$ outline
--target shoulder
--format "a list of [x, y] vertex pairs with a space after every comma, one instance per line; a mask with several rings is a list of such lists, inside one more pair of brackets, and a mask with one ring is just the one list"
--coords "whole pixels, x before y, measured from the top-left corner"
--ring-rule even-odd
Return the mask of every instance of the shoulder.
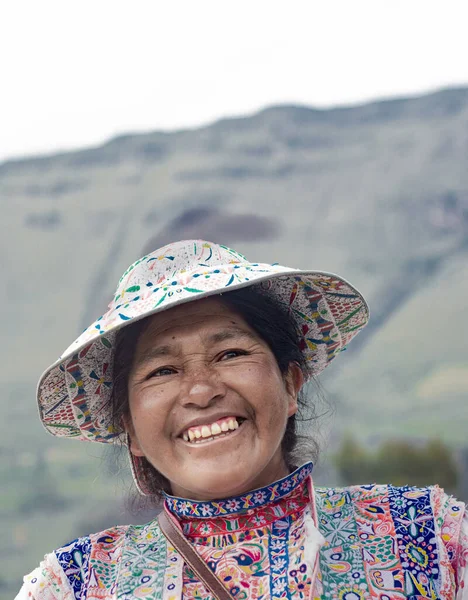
[[380, 555], [384, 548], [387, 555], [390, 550], [396, 562], [400, 562], [404, 577], [411, 589], [419, 589], [421, 579], [415, 577], [415, 571], [425, 573], [429, 579], [437, 574], [437, 588], [440, 592], [435, 597], [452, 598], [454, 589], [461, 593], [456, 598], [468, 598], [468, 519], [466, 505], [447, 494], [439, 486], [418, 487], [369, 484], [338, 488], [315, 488], [315, 499], [319, 529], [326, 541], [322, 551], [325, 563], [334, 561], [337, 547], [352, 549], [358, 540], [368, 565], [376, 564], [381, 569]]
[[97, 549], [105, 548], [108, 552], [116, 549], [122, 545], [129, 530], [133, 527], [130, 525], [119, 526], [78, 538], [63, 546], [53, 551], [59, 562], [64, 562], [62, 557], [66, 557], [67, 561], [71, 560], [81, 562], [91, 555]]
[[360, 505], [364, 504], [385, 507], [394, 515], [402, 514], [413, 508], [419, 511], [430, 512], [440, 525], [445, 518], [450, 516], [461, 520], [466, 510], [465, 504], [445, 493], [443, 489], [436, 485], [424, 487], [408, 486], [399, 486], [376, 484], [368, 484], [345, 487], [329, 488], [321, 487], [315, 488], [315, 495], [317, 506], [323, 510], [330, 510], [338, 504]]
[[81, 599], [84, 590], [88, 586], [95, 583], [99, 588], [101, 574], [94, 578], [93, 568], [99, 564], [98, 572], [102, 573], [101, 563], [106, 566], [106, 576], [111, 579], [115, 577], [114, 571], [118, 565], [122, 549], [126, 538], [133, 526], [119, 526], [76, 539], [46, 555], [38, 567], [24, 578], [23, 586], [16, 600], [70, 600]]
[[38, 568], [24, 578], [24, 583], [16, 600], [83, 600], [88, 597], [98, 597], [104, 600], [114, 598], [118, 582], [122, 589], [130, 588], [135, 585], [134, 576], [146, 560], [158, 565], [162, 571], [165, 567], [167, 546], [157, 520], [157, 518], [144, 525], [135, 525], [119, 526], [86, 536], [78, 538], [46, 555]]
[[390, 505], [392, 509], [398, 510], [412, 504], [426, 505], [431, 506], [435, 514], [439, 516], [450, 508], [456, 512], [464, 509], [465, 505], [445, 493], [443, 489], [436, 485], [424, 487], [410, 486], [394, 486], [390, 484], [367, 484], [344, 487], [315, 487], [315, 495], [318, 504], [326, 506], [341, 499], [345, 502], [351, 503], [368, 502], [375, 502]]
[[54, 555], [64, 574], [68, 584], [72, 589], [75, 598], [81, 598], [82, 591], [92, 585], [99, 587], [102, 572], [104, 567], [106, 582], [107, 584], [115, 578], [115, 571], [118, 566], [126, 537], [131, 526], [120, 526], [79, 538], [62, 547], [55, 550]]
[[318, 514], [324, 524], [331, 519], [353, 519], [361, 524], [366, 522], [380, 527], [383, 522], [387, 522], [388, 535], [395, 535], [399, 540], [412, 539], [418, 532], [427, 533], [428, 539], [436, 532], [440, 546], [445, 548], [451, 562], [456, 561], [467, 541], [463, 533], [463, 523], [468, 523], [467, 507], [464, 503], [447, 494], [437, 485], [425, 487], [369, 484], [337, 488], [315, 488], [315, 495]]

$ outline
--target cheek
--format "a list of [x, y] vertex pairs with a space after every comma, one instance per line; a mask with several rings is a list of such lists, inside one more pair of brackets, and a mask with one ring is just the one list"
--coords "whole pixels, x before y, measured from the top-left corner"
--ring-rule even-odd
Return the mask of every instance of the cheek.
[[249, 401], [256, 414], [256, 419], [259, 423], [264, 425], [273, 435], [283, 428], [289, 416], [290, 406], [289, 407], [290, 399], [286, 391], [284, 382], [277, 368], [269, 364], [264, 365], [253, 365], [243, 369], [238, 380], [238, 388], [242, 395]]
[[167, 395], [163, 388], [149, 387], [144, 390], [131, 394], [129, 398], [131, 416], [133, 425], [135, 429], [135, 433], [139, 436], [151, 433], [155, 433], [163, 431], [169, 409], [166, 399]]
[[270, 403], [266, 412], [267, 422], [267, 427], [272, 436], [277, 437], [278, 435], [282, 436], [286, 427], [287, 421], [289, 417], [288, 410], [287, 397], [277, 393], [272, 402]]

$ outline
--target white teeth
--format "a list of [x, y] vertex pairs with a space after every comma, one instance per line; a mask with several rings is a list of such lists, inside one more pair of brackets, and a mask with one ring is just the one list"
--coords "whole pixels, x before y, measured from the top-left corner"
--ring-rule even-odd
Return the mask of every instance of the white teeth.
[[211, 425], [204, 425], [199, 428], [193, 428], [188, 430], [182, 434], [183, 440], [187, 442], [198, 443], [208, 438], [212, 438], [219, 435], [226, 435], [232, 431], [238, 429], [240, 425], [236, 418], [231, 418], [227, 420], [223, 420], [220, 425], [217, 421]]
[[211, 434], [213, 435], [217, 435], [221, 433], [222, 431], [222, 430], [218, 423], [215, 423], [211, 425]]

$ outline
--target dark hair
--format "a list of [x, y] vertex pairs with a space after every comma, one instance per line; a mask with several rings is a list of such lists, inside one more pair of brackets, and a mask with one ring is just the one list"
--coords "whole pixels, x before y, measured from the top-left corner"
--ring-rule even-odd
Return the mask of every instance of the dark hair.
[[[275, 357], [281, 374], [285, 376], [291, 363], [297, 363], [306, 378], [310, 377], [309, 367], [299, 345], [301, 337], [294, 319], [287, 308], [269, 294], [252, 287], [248, 287], [217, 296], [222, 302], [242, 317], [249, 326], [267, 343]], [[123, 418], [129, 416], [128, 381], [138, 340], [148, 324], [147, 318], [125, 327], [117, 334], [114, 359], [114, 384], [111, 398], [112, 406], [112, 422], [117, 431], [122, 429]], [[292, 470], [300, 463], [306, 460], [315, 460], [318, 453], [318, 445], [316, 441], [298, 433], [298, 421], [311, 421], [317, 418], [314, 405], [308, 402], [303, 387], [298, 397], [298, 413], [289, 417], [282, 443], [282, 452], [288, 468]], [[145, 486], [149, 486], [154, 495], [154, 500], [159, 501], [163, 491], [170, 492], [170, 482], [147, 461], [143, 459], [145, 471]]]

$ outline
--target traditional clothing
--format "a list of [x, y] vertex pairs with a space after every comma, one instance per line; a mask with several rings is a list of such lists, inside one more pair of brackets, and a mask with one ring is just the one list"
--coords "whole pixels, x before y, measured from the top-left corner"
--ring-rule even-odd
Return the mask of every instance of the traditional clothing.
[[[342, 489], [314, 489], [311, 478], [312, 464], [306, 464], [286, 477], [263, 488], [224, 500], [204, 502], [166, 496], [166, 506], [188, 539], [236, 600], [327, 598], [341, 600], [414, 598], [468, 600], [467, 579], [468, 525], [464, 505], [449, 498], [438, 488], [398, 488], [382, 485], [359, 486]], [[334, 274], [251, 262], [230, 248], [200, 240], [186, 240], [168, 245], [139, 259], [124, 272], [107, 312], [94, 322], [45, 373], [38, 385], [38, 401], [42, 423], [51, 434], [102, 443], [129, 443], [124, 430], [114, 423], [112, 409], [117, 336], [124, 327], [162, 311], [170, 324], [171, 310], [181, 304], [252, 287], [255, 294], [277, 304], [282, 316], [288, 314], [304, 361], [304, 377], [318, 376], [368, 323], [369, 311], [365, 299], [351, 284]], [[144, 526], [118, 527], [77, 540], [46, 556], [40, 567], [26, 578], [18, 600], [181, 600], [211, 598], [208, 592], [161, 532], [157, 519]], [[136, 486], [143, 495], [155, 493], [147, 478], [148, 458], [129, 452]], [[224, 417], [247, 415], [227, 412]], [[276, 326], [276, 316], [268, 325]]]
[[[176, 518], [184, 534], [234, 597], [239, 600], [324, 598], [342, 600], [376, 599], [381, 600], [420, 599], [468, 600], [468, 518], [465, 505], [449, 497], [438, 487], [419, 488], [378, 485], [356, 486], [342, 489], [314, 488], [311, 477], [312, 465], [308, 463], [284, 478], [266, 487], [235, 497], [218, 501], [195, 501], [166, 496], [166, 507]], [[186, 565], [180, 555], [167, 542], [155, 520], [144, 526], [122, 526], [79, 539], [47, 555], [39, 567], [26, 578], [17, 600], [60, 600], [207, 599], [211, 596]]]

